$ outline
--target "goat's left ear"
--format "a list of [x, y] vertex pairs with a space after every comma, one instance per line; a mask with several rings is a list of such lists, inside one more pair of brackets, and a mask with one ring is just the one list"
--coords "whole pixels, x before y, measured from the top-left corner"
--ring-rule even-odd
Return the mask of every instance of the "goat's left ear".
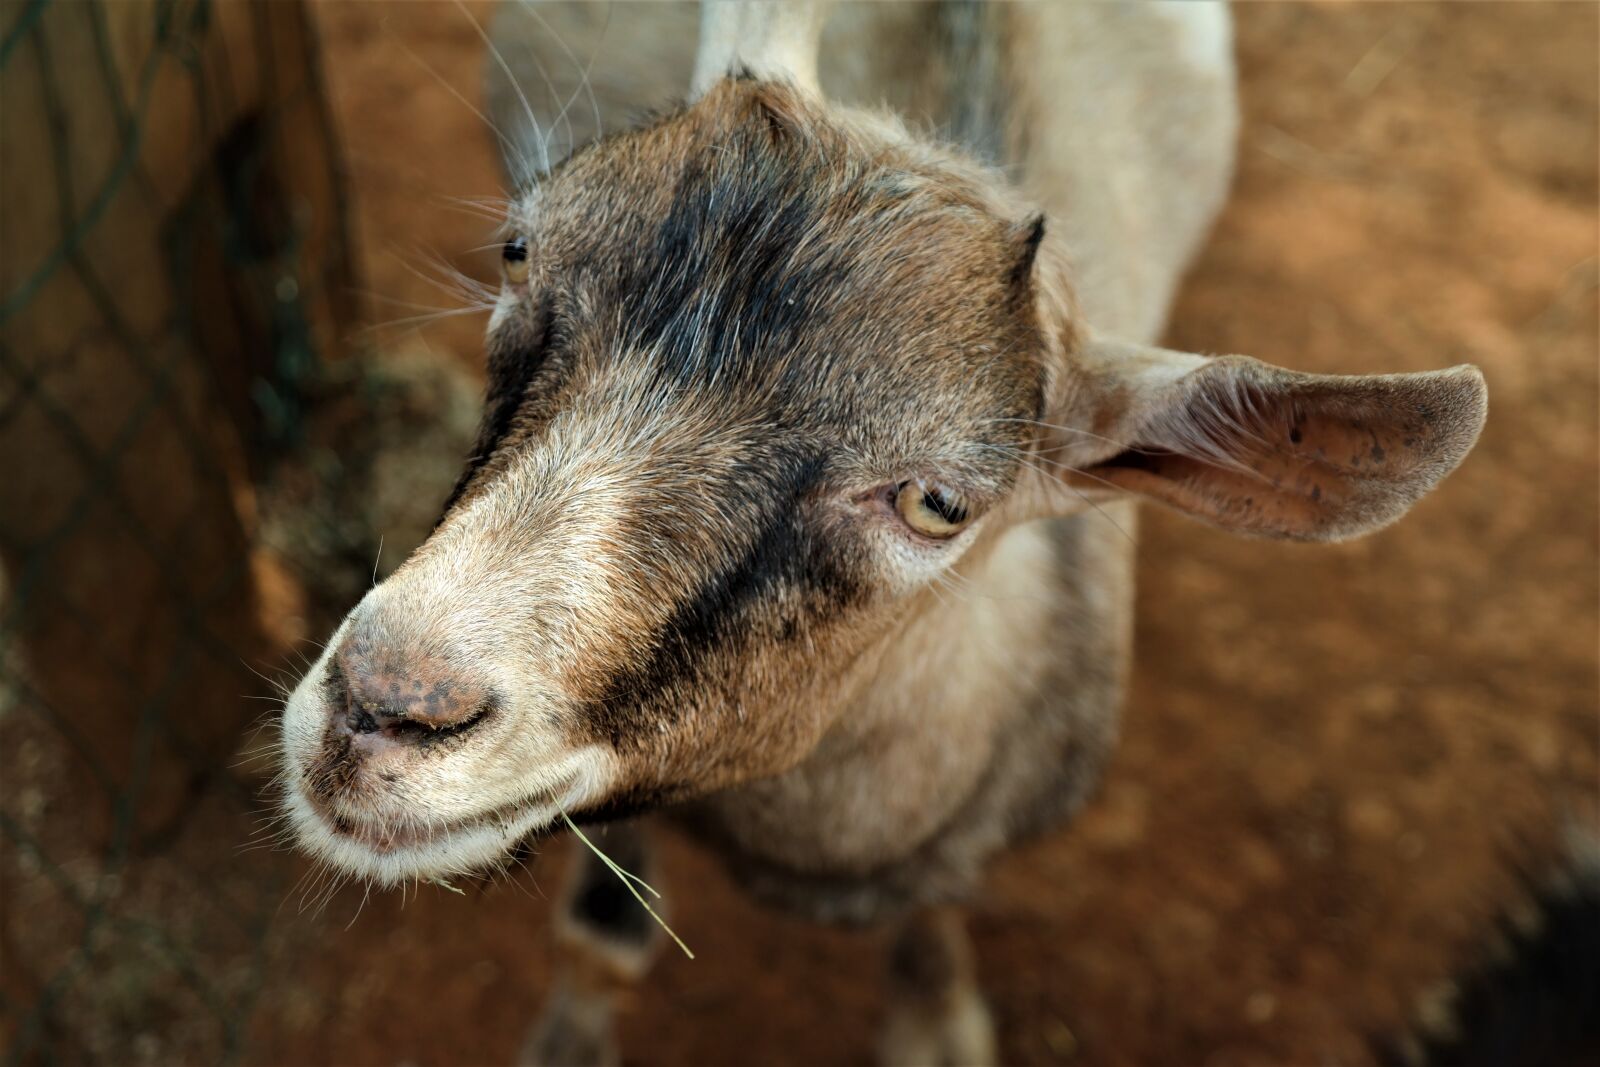
[[1340, 540], [1372, 531], [1396, 520], [1461, 462], [1478, 437], [1487, 415], [1487, 390], [1480, 371], [1467, 364], [1436, 372], [1372, 376], [1315, 375], [1290, 371], [1242, 356], [1204, 357], [1097, 338], [1080, 346], [1060, 409], [1051, 413], [1051, 457], [1084, 489], [1115, 488], [1148, 497], [1232, 532], [1300, 540]]

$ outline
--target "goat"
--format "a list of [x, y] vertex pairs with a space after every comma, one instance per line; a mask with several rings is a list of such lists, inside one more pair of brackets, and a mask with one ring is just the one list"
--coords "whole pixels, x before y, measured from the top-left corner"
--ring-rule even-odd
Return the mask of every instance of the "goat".
[[[829, 922], [897, 923], [884, 1054], [891, 1062], [983, 1062], [996, 1052], [958, 911], [998, 851], [1064, 822], [1088, 797], [1112, 748], [1130, 655], [1134, 500], [1145, 497], [1237, 534], [1311, 541], [1349, 538], [1391, 523], [1464, 459], [1486, 419], [1486, 388], [1476, 368], [1358, 378], [1303, 374], [1237, 355], [1211, 358], [1154, 347], [1176, 284], [1225, 197], [1238, 121], [1227, 8], [1209, 5], [843, 6], [823, 50], [823, 5], [711, 2], [694, 28], [682, 6], [642, 5], [613, 20], [606, 48], [689, 86], [691, 102], [550, 160], [554, 130], [584, 109], [575, 97], [506, 150], [520, 187], [507, 218], [503, 285], [487, 331], [488, 398], [476, 447], [430, 539], [349, 613], [287, 703], [283, 719], [284, 809], [304, 849], [344, 871], [384, 885], [492, 867], [567, 813], [582, 823], [666, 810], [712, 846], [752, 893]], [[607, 871], [591, 860], [575, 870], [558, 928], [566, 970], [527, 1051], [533, 1061], [612, 1060], [611, 997], [643, 974], [660, 935]], [[555, 55], [596, 28], [592, 8], [554, 5], [497, 20], [495, 38]], [[857, 99], [916, 101], [955, 143], [916, 134], [890, 112], [828, 102], [824, 82]], [[624, 822], [607, 841], [635, 869], [649, 862], [641, 827]], [[624, 104], [602, 89], [591, 107], [596, 135]], [[527, 103], [500, 77], [496, 100]]]

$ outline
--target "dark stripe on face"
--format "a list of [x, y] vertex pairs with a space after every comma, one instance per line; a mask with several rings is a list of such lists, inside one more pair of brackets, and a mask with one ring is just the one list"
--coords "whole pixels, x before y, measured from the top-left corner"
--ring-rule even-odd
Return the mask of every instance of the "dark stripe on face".
[[710, 576], [681, 604], [659, 634], [645, 663], [620, 673], [593, 707], [589, 721], [598, 735], [621, 747], [635, 734], [653, 731], [660, 716], [676, 719], [681, 702], [672, 698], [673, 690], [696, 684], [709, 656], [720, 650], [732, 651], [764, 635], [774, 639], [788, 638], [805, 621], [797, 616], [844, 604], [859, 595], [859, 585], [835, 547], [808, 529], [802, 498], [818, 483], [822, 469], [820, 458], [794, 461], [754, 488], [761, 498], [750, 502], [760, 507], [758, 531], [736, 563]]
[[485, 409], [474, 450], [443, 508], [435, 528], [458, 502], [478, 471], [485, 465], [508, 435], [534, 376], [547, 359], [549, 349], [555, 342], [553, 303], [547, 299], [533, 324], [520, 326], [509, 324], [491, 337], [487, 363], [487, 379]]
[[736, 378], [794, 346], [817, 326], [815, 316], [830, 286], [848, 284], [838, 251], [814, 243], [805, 257], [795, 255], [802, 242], [825, 224], [818, 190], [830, 186], [815, 153], [779, 138], [777, 142], [761, 128], [742, 128], [692, 162], [677, 182], [669, 212], [631, 263], [621, 289], [637, 307], [632, 326], [637, 345], [659, 353], [661, 376], [671, 382]]

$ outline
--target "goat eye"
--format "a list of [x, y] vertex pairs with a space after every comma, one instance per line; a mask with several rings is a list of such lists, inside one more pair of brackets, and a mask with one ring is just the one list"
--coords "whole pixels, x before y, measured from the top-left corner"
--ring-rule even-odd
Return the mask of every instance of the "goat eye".
[[507, 278], [512, 284], [520, 284], [526, 282], [530, 274], [529, 245], [526, 237], [518, 236], [509, 240], [503, 245], [502, 252], [503, 267]]
[[921, 535], [936, 539], [945, 539], [953, 536], [968, 524], [971, 517], [970, 510], [957, 495], [940, 486], [918, 482], [906, 482], [899, 487], [895, 500], [896, 510], [909, 527]]

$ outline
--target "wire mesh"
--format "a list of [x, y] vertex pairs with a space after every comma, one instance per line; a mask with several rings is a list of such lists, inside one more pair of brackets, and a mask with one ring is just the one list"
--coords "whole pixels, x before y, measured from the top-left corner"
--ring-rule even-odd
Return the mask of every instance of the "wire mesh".
[[205, 0], [30, 0], [0, 5], [0, 223], [0, 716], [8, 735], [1, 757], [0, 1029], [7, 1063], [232, 1061], [240, 1057], [271, 952], [273, 916], [288, 888], [289, 863], [271, 850], [238, 850], [264, 808], [261, 772], [238, 748], [269, 687], [251, 665], [279, 657], [286, 635], [264, 606], [288, 583], [259, 550], [258, 489], [305, 446], [309, 404], [346, 319], [349, 281], [337, 157], [304, 13], [298, 3], [212, 3]]

